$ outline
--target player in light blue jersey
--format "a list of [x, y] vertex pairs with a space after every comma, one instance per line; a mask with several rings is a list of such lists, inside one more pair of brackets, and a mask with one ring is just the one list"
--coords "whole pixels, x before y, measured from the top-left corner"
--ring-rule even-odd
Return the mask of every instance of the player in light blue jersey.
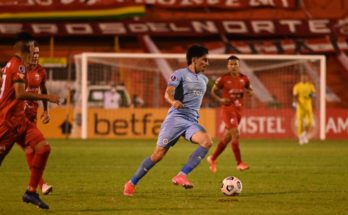
[[170, 78], [165, 93], [165, 99], [171, 105], [166, 118], [162, 124], [158, 138], [157, 145], [153, 153], [142, 162], [133, 176], [124, 186], [124, 196], [132, 196], [135, 191], [135, 187], [141, 178], [158, 162], [163, 158], [168, 151], [170, 147], [174, 146], [181, 136], [191, 142], [199, 145], [197, 149], [190, 156], [186, 164], [177, 175], [172, 178], [172, 182], [177, 185], [180, 185], [187, 189], [193, 187], [193, 184], [188, 180], [187, 176], [200, 162], [206, 155], [212, 144], [211, 138], [203, 127], [198, 124], [199, 112], [203, 97], [206, 91], [207, 84], [208, 80], [206, 76], [202, 74], [208, 65], [208, 61], [207, 57], [208, 51], [205, 47], [194, 45], [187, 50], [186, 56], [188, 67], [180, 69], [174, 72]]

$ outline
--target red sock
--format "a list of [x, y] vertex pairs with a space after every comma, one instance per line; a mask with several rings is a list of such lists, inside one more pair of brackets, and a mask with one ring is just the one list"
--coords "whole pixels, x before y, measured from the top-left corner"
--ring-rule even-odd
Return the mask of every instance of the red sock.
[[50, 145], [44, 145], [35, 151], [34, 156], [31, 163], [31, 173], [30, 177], [29, 188], [34, 190], [35, 191], [42, 177], [44, 169], [45, 169], [49, 154], [50, 154], [50, 149], [51, 151]]
[[235, 159], [237, 163], [237, 165], [241, 163], [241, 161], [242, 163], [240, 150], [239, 145], [239, 141], [237, 140], [233, 140], [235, 141], [232, 141], [231, 147], [235, 157]]
[[[30, 172], [32, 168], [31, 165], [32, 167], [32, 163], [34, 156], [34, 150], [30, 147], [26, 147], [25, 149], [25, 153], [27, 164], [29, 168]], [[42, 186], [45, 182], [43, 178], [41, 178], [38, 185], [39, 185], [40, 189]]]
[[221, 153], [223, 152], [227, 145], [224, 141], [221, 140], [219, 143], [212, 156], [212, 160], [216, 160]]
[[34, 156], [34, 150], [29, 146], [25, 148], [25, 153], [27, 164], [30, 170], [31, 170], [31, 166], [32, 160]]

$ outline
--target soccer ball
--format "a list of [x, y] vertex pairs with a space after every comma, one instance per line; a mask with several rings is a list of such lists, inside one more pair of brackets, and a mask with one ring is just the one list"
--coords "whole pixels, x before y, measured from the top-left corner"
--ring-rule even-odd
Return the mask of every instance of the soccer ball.
[[241, 193], [242, 189], [242, 184], [241, 180], [236, 177], [232, 176], [229, 176], [224, 179], [221, 184], [221, 190], [225, 195], [230, 196], [237, 196]]

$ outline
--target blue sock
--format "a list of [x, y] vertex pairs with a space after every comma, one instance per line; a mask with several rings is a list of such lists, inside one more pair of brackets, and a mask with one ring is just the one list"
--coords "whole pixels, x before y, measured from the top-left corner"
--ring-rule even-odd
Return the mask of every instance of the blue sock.
[[146, 175], [146, 174], [155, 164], [150, 158], [150, 156], [143, 161], [136, 172], [130, 180], [132, 184], [136, 185], [142, 177]]
[[205, 148], [201, 146], [199, 146], [191, 155], [188, 161], [184, 167], [182, 168], [181, 172], [186, 173], [184, 174], [189, 174], [200, 162], [206, 155], [208, 153], [208, 149]]

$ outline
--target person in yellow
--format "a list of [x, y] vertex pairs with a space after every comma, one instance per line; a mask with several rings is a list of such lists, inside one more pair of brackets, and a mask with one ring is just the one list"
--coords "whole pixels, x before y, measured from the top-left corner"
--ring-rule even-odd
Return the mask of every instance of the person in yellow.
[[297, 133], [299, 140], [299, 145], [308, 144], [308, 134], [310, 130], [314, 124], [313, 117], [313, 112], [312, 101], [315, 91], [314, 85], [310, 82], [307, 74], [302, 73], [300, 78], [300, 82], [296, 83], [293, 88], [294, 104], [296, 108], [296, 117]]

